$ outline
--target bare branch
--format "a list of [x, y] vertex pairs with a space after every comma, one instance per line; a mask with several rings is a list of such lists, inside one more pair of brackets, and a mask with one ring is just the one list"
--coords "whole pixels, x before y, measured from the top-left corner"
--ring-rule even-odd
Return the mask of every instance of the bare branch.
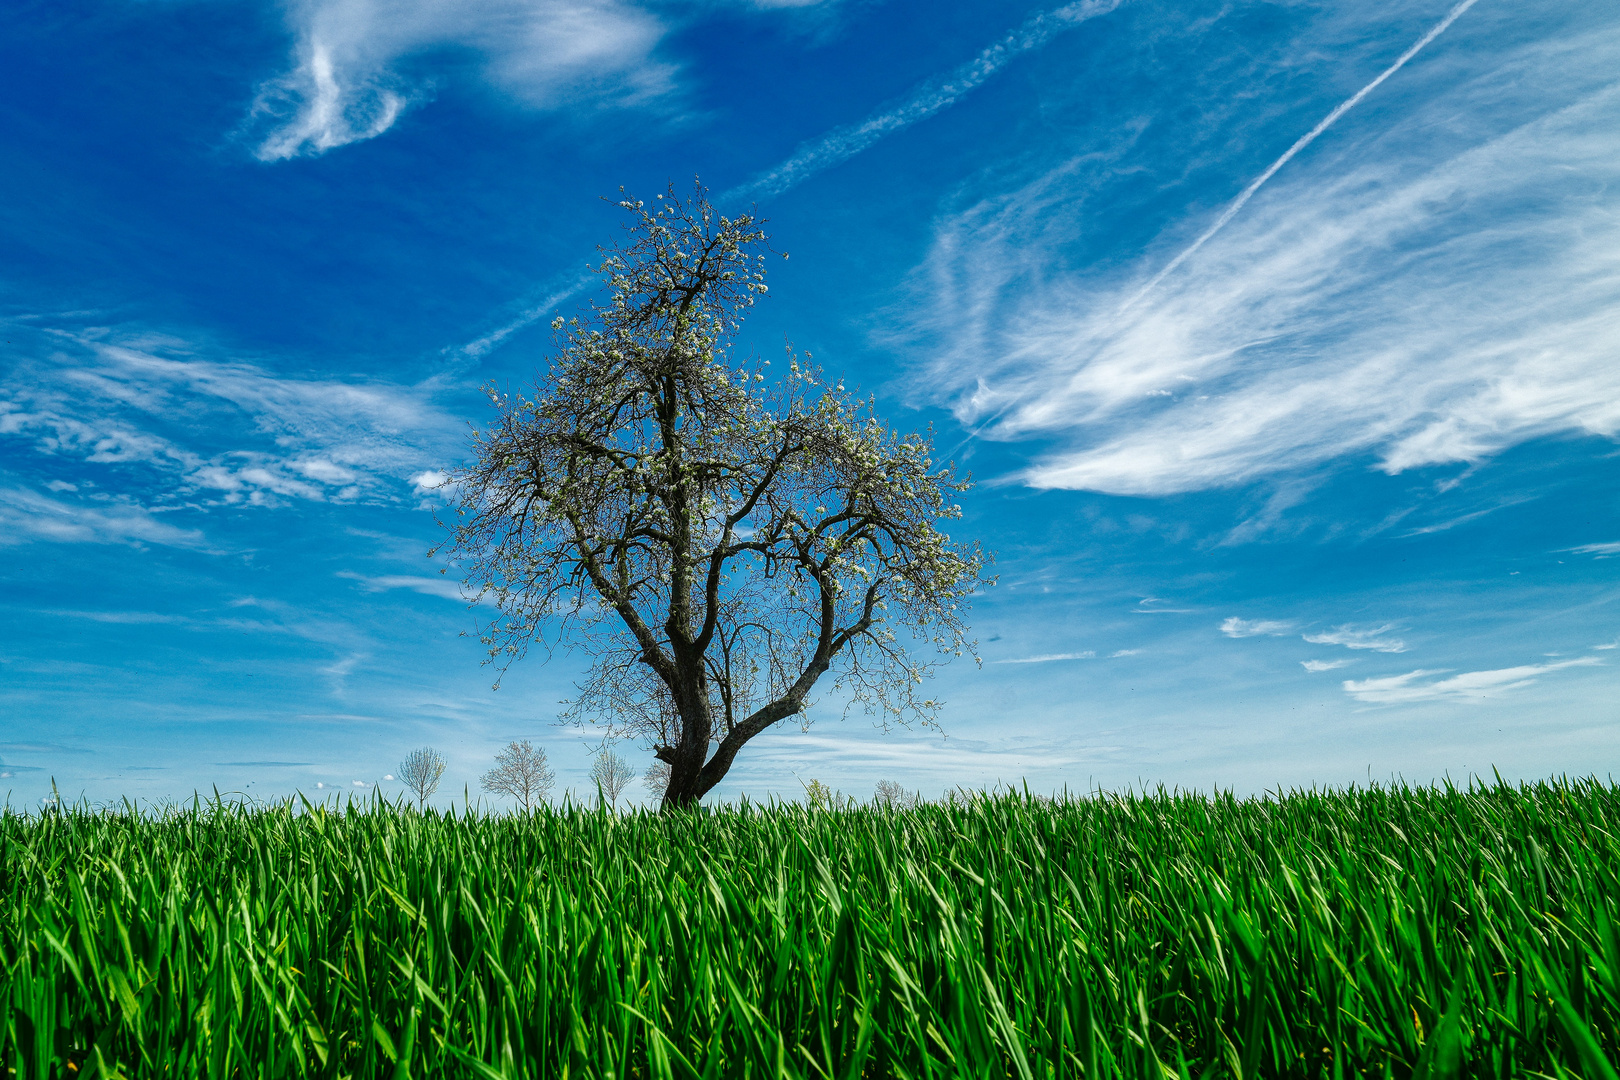
[[496, 756], [497, 767], [483, 775], [480, 782], [483, 790], [512, 797], [517, 800], [522, 810], [528, 812], [536, 805], [545, 801], [554, 783], [554, 772], [548, 767], [545, 749], [533, 747], [528, 740], [512, 742]]
[[425, 801], [437, 791], [446, 767], [445, 759], [434, 748], [425, 746], [411, 752], [401, 763], [398, 769], [399, 778], [417, 796], [420, 809], [425, 805]]

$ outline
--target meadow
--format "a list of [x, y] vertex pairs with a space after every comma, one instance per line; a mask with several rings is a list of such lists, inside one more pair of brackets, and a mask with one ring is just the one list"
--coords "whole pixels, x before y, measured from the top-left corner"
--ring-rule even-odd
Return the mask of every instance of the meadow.
[[1008, 793], [904, 809], [748, 806], [666, 815], [563, 808], [522, 815], [426, 811], [374, 801], [342, 805], [195, 803], [158, 812], [108, 809], [0, 815], [0, 1059], [8, 1077], [792, 1077], [852, 1080], [862, 1077], [1569, 1077], [1615, 1080], [1620, 1028], [1620, 789], [1603, 781], [1563, 781], [1521, 786], [1373, 787], [1246, 799], [1159, 791], [1048, 801]]

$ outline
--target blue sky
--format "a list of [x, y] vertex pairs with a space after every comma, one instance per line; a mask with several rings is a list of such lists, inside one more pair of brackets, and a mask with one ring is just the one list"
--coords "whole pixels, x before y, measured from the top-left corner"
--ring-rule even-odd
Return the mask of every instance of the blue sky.
[[445, 794], [459, 799], [509, 739], [545, 745], [565, 787], [582, 788], [592, 735], [554, 723], [580, 664], [567, 654], [519, 663], [494, 692], [464, 603], [424, 552], [436, 540], [434, 476], [461, 458], [485, 381], [518, 386], [545, 362], [547, 318], [582, 305], [581, 270], [618, 221], [599, 196], [703, 180], [726, 207], [757, 202], [788, 260], [746, 328], [746, 347], [769, 353], [786, 338], [871, 392], [899, 426], [926, 426], [978, 478], [960, 529], [997, 551], [1000, 580], [973, 613], [986, 665], [944, 669], [945, 732], [880, 732], [833, 701], [749, 747], [718, 796], [795, 796], [810, 777], [865, 796], [879, 777], [924, 790], [1025, 780], [1036, 790], [1155, 783], [1246, 791], [1402, 777], [1611, 773], [1620, 763], [1620, 48], [1620, 13], [1600, 4], [1077, 1], [1068, 5], [604, 0], [111, 0], [15, 6], [0, 42], [0, 546], [0, 790], [30, 806], [50, 787], [93, 800], [371, 791], [411, 747], [432, 743], [450, 759]]

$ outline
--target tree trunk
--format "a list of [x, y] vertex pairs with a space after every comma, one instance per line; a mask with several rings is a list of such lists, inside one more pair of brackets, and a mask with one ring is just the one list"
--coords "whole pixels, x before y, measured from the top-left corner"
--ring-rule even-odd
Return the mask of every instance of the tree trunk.
[[696, 678], [683, 678], [675, 696], [680, 719], [680, 741], [672, 749], [671, 774], [662, 805], [665, 810], [695, 806], [707, 790], [702, 784], [702, 771], [708, 755], [710, 737], [713, 729], [708, 690], [700, 671]]

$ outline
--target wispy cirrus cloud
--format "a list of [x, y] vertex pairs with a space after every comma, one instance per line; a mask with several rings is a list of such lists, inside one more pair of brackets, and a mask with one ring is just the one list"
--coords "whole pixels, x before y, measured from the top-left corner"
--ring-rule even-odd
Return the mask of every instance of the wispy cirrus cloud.
[[1576, 554], [1589, 554], [1604, 557], [1615, 555], [1620, 555], [1620, 542], [1607, 542], [1582, 545], [1562, 550]]
[[353, 652], [319, 669], [320, 674], [328, 676], [332, 695], [339, 697], [346, 696], [348, 679], [358, 667], [370, 658], [369, 654], [361, 652]]
[[1280, 170], [1369, 94], [1398, 71], [1478, 1], [1459, 0], [1441, 20], [1433, 26], [1391, 64], [1354, 94], [1338, 105], [1313, 128], [1297, 140], [1240, 193], [1202, 234], [1167, 263], [1126, 305], [1134, 304], [1184, 263], [1226, 226], [1257, 192]]
[[48, 609], [40, 613], [54, 617], [76, 618], [118, 625], [157, 625], [185, 623], [189, 621], [186, 617], [172, 614], [147, 611]]
[[1311, 659], [1299, 662], [1307, 672], [1316, 673], [1340, 668], [1355, 663], [1350, 659], [1340, 659], [1327, 661]]
[[991, 661], [996, 664], [1025, 664], [1086, 659], [1091, 659], [1095, 657], [1095, 651], [1091, 650], [1077, 652], [1045, 654], [1019, 658], [1014, 658]]
[[263, 83], [243, 125], [243, 132], [254, 144], [254, 156], [266, 162], [316, 154], [383, 134], [414, 104], [432, 95], [431, 79], [413, 79], [400, 69], [404, 62], [431, 52], [470, 54], [478, 58], [483, 79], [515, 100], [536, 109], [578, 104], [630, 105], [644, 103], [668, 93], [674, 87], [674, 68], [653, 55], [667, 28], [663, 19], [645, 6], [619, 0], [390, 0], [289, 0], [285, 11], [295, 39], [290, 70]]
[[1268, 620], [1247, 620], [1237, 617], [1229, 617], [1222, 622], [1220, 629], [1225, 636], [1232, 638], [1241, 638], [1257, 636], [1283, 636], [1293, 631], [1296, 624], [1288, 621]]
[[102, 539], [196, 546], [201, 535], [157, 520], [153, 513], [183, 505], [272, 505], [285, 500], [337, 501], [397, 500], [451, 454], [457, 441], [457, 421], [435, 404], [435, 386], [276, 375], [248, 362], [214, 358], [188, 343], [169, 337], [94, 328], [38, 328], [35, 320], [17, 320], [5, 328], [23, 341], [23, 358], [0, 378], [0, 442], [34, 452], [31, 459], [13, 456], [14, 468], [48, 463], [76, 470], [75, 483], [56, 477], [44, 484], [51, 497], [19, 487], [0, 499], [0, 513], [28, 518], [20, 534], [42, 539]]
[[460, 601], [468, 599], [464, 594], [459, 581], [445, 577], [413, 575], [392, 575], [368, 576], [350, 571], [340, 571], [335, 576], [355, 581], [364, 591], [373, 593], [397, 589], [404, 589], [422, 594]]
[[1367, 704], [1398, 704], [1432, 701], [1465, 701], [1489, 698], [1533, 684], [1544, 674], [1570, 668], [1599, 665], [1603, 661], [1594, 657], [1583, 657], [1551, 664], [1518, 666], [1502, 669], [1468, 672], [1438, 680], [1426, 681], [1432, 676], [1446, 673], [1442, 670], [1416, 670], [1402, 675], [1345, 681], [1342, 688], [1352, 697]]
[[963, 782], [990, 784], [998, 778], [1010, 782], [1030, 772], [1032, 766], [1056, 771], [1109, 758], [1120, 748], [1110, 745], [1086, 746], [1069, 739], [1052, 740], [1014, 739], [991, 744], [958, 735], [946, 740], [909, 737], [874, 739], [826, 736], [813, 729], [807, 732], [767, 733], [749, 747], [754, 753], [729, 776], [727, 781], [745, 785], [774, 765], [788, 775], [833, 777], [869, 774], [906, 777], [908, 783], [920, 783], [925, 776], [947, 788]]
[[1335, 627], [1331, 630], [1302, 636], [1307, 643], [1342, 646], [1355, 650], [1368, 650], [1387, 653], [1405, 652], [1407, 647], [1402, 639], [1390, 635], [1399, 628], [1393, 624], [1386, 623], [1377, 626], [1359, 627], [1353, 624], [1347, 624]]
[[171, 547], [194, 548], [204, 546], [205, 536], [198, 530], [179, 527], [164, 521], [148, 509], [125, 500], [112, 500], [102, 503], [77, 504], [51, 498], [23, 488], [0, 489], [0, 545], [37, 541], [74, 543], [157, 544]]
[[1408, 530], [1396, 535], [1401, 538], [1429, 535], [1440, 532], [1444, 532], [1461, 525], [1471, 522], [1498, 511], [1530, 501], [1536, 497], [1532, 495], [1523, 495], [1502, 499], [1494, 505], [1456, 516], [1440, 522]]
[[[635, 0], [355, 0], [284, 0], [286, 19], [294, 39], [288, 70], [262, 83], [240, 129], [258, 159], [269, 162], [314, 155], [384, 134], [411, 108], [433, 97], [435, 76], [409, 72], [432, 56], [442, 72], [456, 55], [474, 58], [482, 81], [530, 109], [646, 106], [677, 91], [677, 67], [657, 55], [658, 47], [673, 26], [674, 8]], [[769, 9], [810, 7], [824, 0], [739, 0], [739, 6]]]
[[[1151, 251], [1128, 263], [1070, 269], [1064, 246], [1097, 227], [1106, 192], [1140, 164], [1146, 133], [1051, 164], [1014, 191], [982, 197], [939, 222], [933, 251], [917, 278], [934, 303], [917, 328], [935, 347], [927, 379], [948, 389], [957, 417], [987, 439], [1039, 438], [1058, 445], [1019, 475], [1029, 486], [1152, 495], [1224, 486], [1349, 458], [1372, 458], [1385, 472], [1484, 459], [1521, 441], [1556, 432], [1620, 435], [1620, 214], [1620, 90], [1601, 75], [1620, 67], [1620, 35], [1607, 25], [1515, 44], [1465, 60], [1428, 51], [1379, 89], [1386, 111], [1376, 124], [1340, 125], [1311, 152], [1272, 179], [1216, 236], [1211, 229], [1163, 277], [1164, 256]], [[1177, 220], [1164, 231], [1167, 239], [1191, 224]]]
[[1163, 598], [1153, 597], [1143, 597], [1131, 611], [1138, 614], [1178, 614], [1189, 613], [1194, 609], [1189, 609], [1158, 606], [1172, 602]]

